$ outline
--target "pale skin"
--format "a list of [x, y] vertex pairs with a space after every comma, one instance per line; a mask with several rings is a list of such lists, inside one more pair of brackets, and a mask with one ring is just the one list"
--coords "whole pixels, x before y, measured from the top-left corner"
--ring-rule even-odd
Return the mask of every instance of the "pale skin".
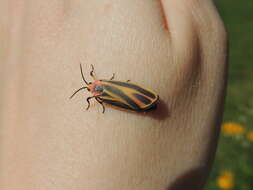
[[[223, 106], [226, 78], [226, 33], [222, 22], [211, 0], [163, 0], [161, 9], [160, 1], [150, 0], [71, 0], [16, 1], [12, 0], [0, 0], [0, 121], [0, 190], [150, 190], [201, 190], [206, 181], [214, 158]], [[86, 98], [92, 95], [87, 91], [82, 91], [69, 101], [69, 96], [77, 89], [85, 85], [80, 76], [79, 64], [81, 60], [87, 81], [92, 81], [90, 75], [90, 64], [94, 65], [96, 78], [108, 79], [116, 72], [115, 79], [124, 81], [128, 79], [158, 92], [161, 100], [156, 111], [145, 114], [130, 113], [107, 106], [103, 115], [101, 105], [92, 99], [88, 112]]]

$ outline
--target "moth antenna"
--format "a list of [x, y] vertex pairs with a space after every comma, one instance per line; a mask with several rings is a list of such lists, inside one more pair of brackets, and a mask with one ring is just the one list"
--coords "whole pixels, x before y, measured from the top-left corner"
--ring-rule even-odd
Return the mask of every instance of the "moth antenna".
[[88, 89], [88, 87], [83, 87], [79, 89], [74, 92], [70, 97], [70, 99], [81, 90], [86, 89]]
[[81, 62], [80, 64], [80, 69], [82, 78], [84, 82], [88, 85], [88, 83], [85, 79], [83, 74]]

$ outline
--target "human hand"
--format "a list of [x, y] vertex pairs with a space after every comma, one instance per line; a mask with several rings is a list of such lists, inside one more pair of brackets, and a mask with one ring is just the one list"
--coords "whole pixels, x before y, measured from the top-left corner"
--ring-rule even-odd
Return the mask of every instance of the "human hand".
[[[223, 25], [211, 1], [187, 0], [162, 0], [162, 7], [159, 1], [145, 0], [138, 1], [132, 0], [90, 1], [44, 1], [5, 3], [11, 8], [8, 17], [3, 17], [2, 25], [6, 30], [3, 46], [8, 52], [1, 60], [2, 79], [1, 83], [2, 103], [2, 129], [1, 168], [0, 187], [4, 190], [32, 190], [36, 189], [59, 190], [69, 189], [110, 190], [157, 190], [202, 189], [207, 177], [214, 154], [222, 111], [224, 96], [226, 65], [226, 36]], [[79, 61], [83, 63], [84, 73], [87, 77], [92, 63], [98, 78], [109, 78], [112, 73], [116, 73], [116, 79], [126, 81], [128, 79], [158, 92], [161, 100], [156, 110], [147, 114], [138, 114], [121, 111], [107, 107], [104, 115], [99, 104], [93, 103], [88, 111], [84, 110], [87, 106], [85, 100], [89, 93], [81, 93], [72, 100], [67, 100], [73, 90], [85, 84], [80, 80]]]

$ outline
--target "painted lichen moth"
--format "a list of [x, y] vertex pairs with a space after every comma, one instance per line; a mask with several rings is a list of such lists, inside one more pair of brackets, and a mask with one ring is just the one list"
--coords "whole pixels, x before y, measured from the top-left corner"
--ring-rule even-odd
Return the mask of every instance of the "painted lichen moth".
[[121, 81], [114, 80], [114, 75], [108, 80], [97, 80], [94, 75], [94, 68], [91, 64], [92, 69], [90, 73], [91, 76], [94, 80], [94, 82], [87, 82], [84, 77], [81, 64], [80, 63], [80, 67], [81, 75], [83, 80], [87, 86], [82, 87], [74, 92], [70, 98], [71, 98], [77, 93], [81, 90], [86, 89], [94, 95], [86, 99], [88, 105], [86, 109], [88, 110], [90, 106], [90, 100], [93, 98], [102, 105], [103, 109], [103, 114], [105, 110], [104, 103], [110, 104], [118, 107], [138, 112], [150, 110], [156, 107], [157, 102], [159, 97], [157, 93], [152, 90], [133, 83], [128, 81], [125, 82]]

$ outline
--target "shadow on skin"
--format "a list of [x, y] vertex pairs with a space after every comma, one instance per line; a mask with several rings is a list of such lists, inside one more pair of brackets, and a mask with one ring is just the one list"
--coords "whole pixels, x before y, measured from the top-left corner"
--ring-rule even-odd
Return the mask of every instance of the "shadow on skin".
[[[105, 103], [106, 107], [106, 108], [110, 108], [125, 112], [136, 115], [143, 117], [150, 117], [157, 120], [163, 120], [169, 117], [170, 117], [170, 113], [168, 107], [168, 106], [163, 100], [159, 99], [156, 106], [153, 108], [149, 110], [145, 111], [137, 112], [138, 111], [133, 111], [118, 107]], [[106, 115], [106, 110], [105, 113]]]
[[165, 190], [203, 190], [205, 180], [204, 182], [203, 177], [207, 177], [205, 176], [207, 175], [203, 174], [204, 169], [202, 168], [195, 168], [197, 169], [193, 169], [185, 173], [176, 179], [176, 181], [171, 185]]
[[170, 114], [168, 106], [164, 101], [159, 99], [156, 106], [152, 109], [145, 112], [138, 112], [136, 113], [135, 111], [136, 114], [141, 116], [155, 118], [153, 119], [159, 120], [163, 120], [171, 116], [170, 115]]

